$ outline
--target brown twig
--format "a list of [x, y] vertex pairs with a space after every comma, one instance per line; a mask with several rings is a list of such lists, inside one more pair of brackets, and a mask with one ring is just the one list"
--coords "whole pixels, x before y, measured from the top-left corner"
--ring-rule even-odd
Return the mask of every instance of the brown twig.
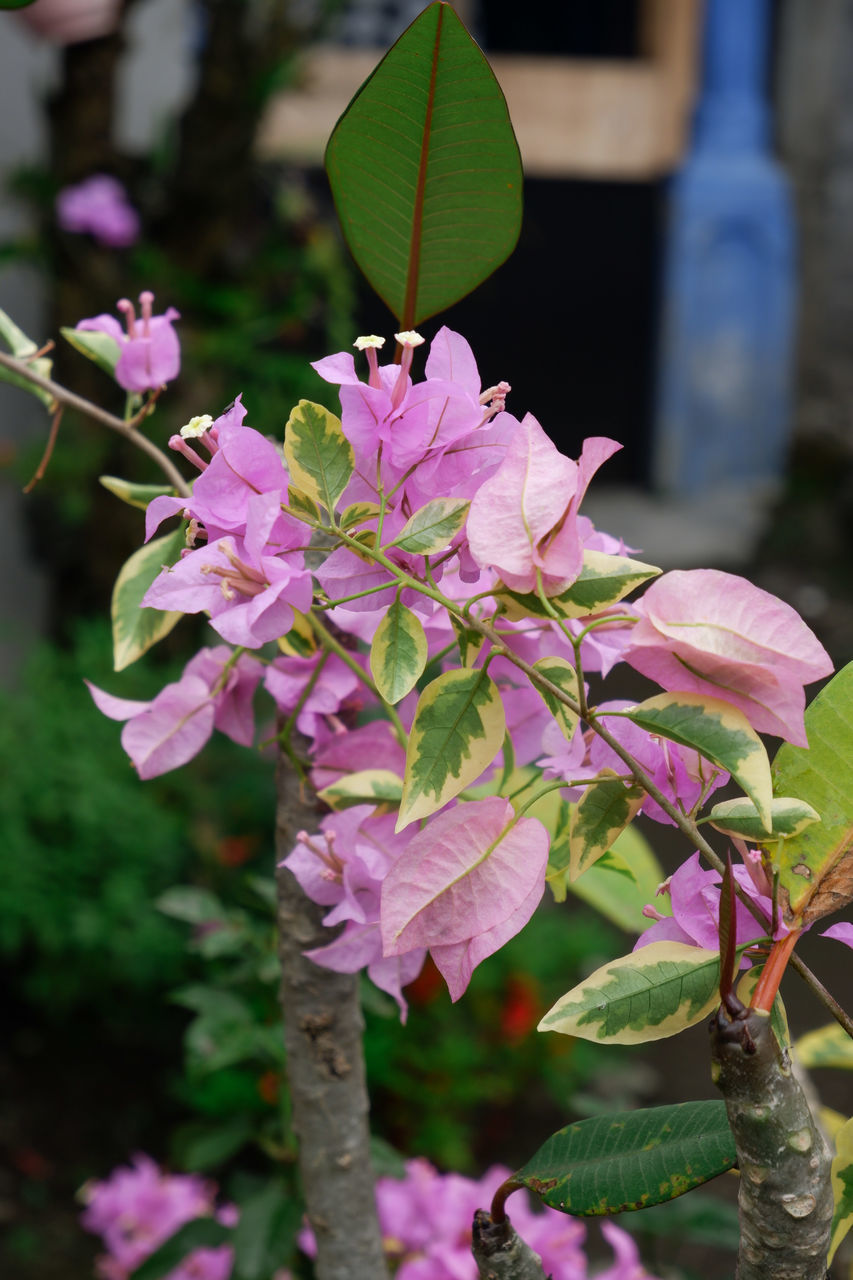
[[52, 455], [58, 434], [59, 428], [64, 410], [64, 406], [59, 405], [53, 415], [48, 439], [41, 459], [34, 474], [30, 480], [24, 487], [23, 492], [29, 494], [44, 475]]
[[103, 409], [52, 380], [37, 373], [25, 362], [0, 351], [0, 366], [8, 369], [50, 395], [57, 404], [72, 408], [109, 429], [121, 435], [154, 460], [176, 491], [186, 497], [191, 497], [191, 489], [169, 457], [155, 444], [135, 428], [149, 410], [148, 404], [133, 420], [127, 422]]

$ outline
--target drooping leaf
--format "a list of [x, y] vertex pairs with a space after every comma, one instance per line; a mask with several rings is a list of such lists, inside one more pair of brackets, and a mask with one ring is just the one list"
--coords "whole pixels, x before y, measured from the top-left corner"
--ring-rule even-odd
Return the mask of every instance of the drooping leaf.
[[234, 1260], [232, 1280], [266, 1280], [280, 1270], [282, 1261], [290, 1255], [302, 1218], [301, 1206], [280, 1182], [272, 1182], [240, 1205], [240, 1216], [233, 1233]]
[[755, 804], [761, 821], [766, 828], [771, 826], [771, 783], [769, 761], [763, 744], [742, 712], [727, 702], [697, 694], [673, 692], [654, 696], [626, 712], [628, 718], [647, 730], [695, 750], [730, 773]]
[[785, 842], [780, 851], [780, 895], [788, 922], [801, 916], [806, 924], [843, 906], [853, 898], [853, 699], [853, 663], [848, 664], [825, 686], [804, 713], [809, 749], [783, 744], [775, 757], [772, 772], [775, 793], [796, 797], [813, 806], [821, 820]]
[[317, 650], [319, 643], [317, 636], [307, 616], [297, 610], [293, 610], [294, 621], [290, 630], [283, 636], [278, 638], [277, 645], [281, 652], [288, 656], [311, 657]]
[[420, 619], [396, 598], [374, 633], [370, 651], [370, 668], [379, 693], [387, 703], [396, 704], [413, 689], [424, 670], [428, 657], [427, 639]]
[[[620, 601], [638, 586], [661, 573], [661, 569], [626, 557], [585, 549], [583, 555], [583, 567], [577, 580], [561, 594], [549, 597], [549, 604], [564, 618], [578, 618], [599, 612]], [[499, 594], [507, 601], [507, 617], [518, 618], [531, 615], [544, 618], [552, 616], [535, 593], [524, 594], [513, 592], [504, 587]]]
[[827, 1265], [830, 1265], [839, 1246], [853, 1224], [853, 1118], [838, 1131], [835, 1139], [836, 1153], [831, 1166], [831, 1177], [834, 1200], [834, 1208], [831, 1239]]
[[805, 1034], [797, 1040], [794, 1046], [796, 1058], [807, 1070], [820, 1067], [829, 1067], [853, 1070], [853, 1041], [838, 1023], [833, 1022], [825, 1026]]
[[176, 563], [185, 544], [184, 530], [180, 528], [172, 533], [153, 540], [136, 551], [125, 563], [119, 573], [114, 586], [111, 605], [114, 669], [118, 672], [133, 663], [173, 629], [182, 614], [177, 611], [162, 611], [151, 608], [140, 608], [140, 601], [163, 567]]
[[334, 128], [326, 152], [326, 167], [343, 233], [358, 266], [406, 331], [467, 295], [508, 257], [517, 242], [521, 220], [522, 179], [520, 157], [502, 93], [485, 58], [448, 4], [432, 3], [412, 23], [364, 83]]
[[131, 506], [144, 510], [155, 497], [166, 495], [174, 495], [176, 491], [170, 486], [137, 483], [125, 480], [121, 478], [107, 475], [98, 476], [99, 483], [122, 501]]
[[[38, 349], [37, 344], [25, 334], [4, 311], [0, 308], [0, 336], [6, 343], [14, 357], [20, 360], [27, 360], [28, 367], [41, 376], [50, 378], [52, 369], [52, 361], [44, 356], [34, 360], [30, 359]], [[0, 379], [27, 391], [38, 399], [52, 412], [56, 407], [56, 402], [50, 393], [35, 386], [23, 376], [5, 367], [0, 367]]]
[[450, 619], [457, 638], [460, 655], [460, 661], [463, 667], [468, 667], [472, 666], [484, 644], [484, 638], [479, 632], [472, 628], [466, 627], [451, 614]]
[[107, 333], [94, 330], [80, 330], [63, 326], [60, 331], [73, 348], [91, 360], [106, 373], [112, 376], [121, 353], [119, 343]]
[[284, 444], [285, 459], [294, 485], [312, 500], [323, 505], [331, 516], [352, 475], [354, 468], [354, 452], [342, 429], [340, 419], [321, 405], [301, 399], [291, 413], [286, 426]]
[[[557, 901], [565, 899], [567, 888], [622, 929], [635, 934], [641, 934], [650, 922], [643, 914], [643, 907], [655, 900], [656, 891], [665, 877], [661, 866], [646, 838], [632, 824], [619, 834], [608, 852], [574, 881], [569, 881], [567, 868], [563, 871], [562, 882], [556, 874], [552, 878], [550, 858], [548, 880]], [[558, 896], [562, 883], [562, 898]]]
[[723, 1100], [707, 1100], [599, 1116], [580, 1121], [554, 1133], [511, 1180], [537, 1194], [548, 1207], [579, 1216], [598, 1216], [645, 1208], [672, 1200], [736, 1166], [737, 1155]]
[[288, 488], [288, 507], [296, 517], [312, 524], [321, 524], [321, 513], [313, 499], [291, 484]]
[[454, 536], [463, 526], [470, 504], [469, 500], [454, 498], [438, 498], [430, 501], [410, 517], [397, 537], [389, 545], [413, 554], [432, 555], [446, 549]]
[[604, 965], [563, 996], [541, 1020], [538, 1030], [553, 1031], [590, 1040], [624, 1044], [641, 1043], [674, 1035], [704, 1018], [718, 1002], [719, 953], [677, 942], [659, 940]]
[[[534, 668], [576, 702], [578, 697], [578, 685], [576, 669], [565, 659], [554, 655], [537, 660], [534, 664]], [[578, 715], [550, 691], [533, 684], [542, 698], [567, 740], [571, 740], [578, 725]]]
[[435, 812], [477, 778], [494, 758], [502, 744], [505, 731], [505, 715], [498, 689], [483, 669], [470, 670], [456, 669], [442, 674], [424, 689], [418, 703], [409, 739], [402, 801], [397, 827], [398, 831], [413, 821]]
[[319, 792], [319, 798], [331, 807], [339, 810], [357, 805], [372, 803], [377, 804], [397, 804], [401, 801], [403, 784], [402, 779], [391, 771], [383, 769], [368, 769], [345, 775]]
[[229, 1242], [233, 1233], [233, 1228], [228, 1227], [213, 1217], [208, 1216], [194, 1219], [185, 1223], [153, 1252], [137, 1267], [129, 1273], [132, 1280], [158, 1280], [177, 1268], [191, 1252], [199, 1248], [214, 1248]]
[[756, 805], [744, 797], [717, 803], [708, 814], [708, 821], [721, 833], [746, 840], [753, 844], [776, 844], [780, 838], [790, 838], [821, 819], [811, 805], [792, 797], [774, 797], [771, 803], [772, 831], [761, 822]]
[[629, 786], [615, 777], [589, 785], [571, 813], [569, 838], [570, 848], [570, 880], [575, 880], [609, 850], [620, 832], [626, 828], [639, 811], [646, 794], [639, 786]]

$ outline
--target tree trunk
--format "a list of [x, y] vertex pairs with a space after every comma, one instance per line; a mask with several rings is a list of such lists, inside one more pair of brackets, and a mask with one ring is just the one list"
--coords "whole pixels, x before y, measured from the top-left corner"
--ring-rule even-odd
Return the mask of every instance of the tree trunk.
[[830, 1172], [831, 1158], [792, 1070], [788, 1055], [780, 1048], [768, 1014], [747, 1010], [731, 1019], [722, 1006], [711, 1026], [712, 1077], [723, 1094], [737, 1150], [740, 1173], [739, 1207], [741, 1234], [737, 1280], [825, 1280], [833, 1206]]
[[[332, 972], [303, 957], [304, 950], [328, 943], [331, 933], [320, 923], [326, 910], [308, 899], [289, 870], [277, 867], [279, 944], [288, 1082], [292, 1101], [293, 1125], [299, 1144], [299, 1164], [308, 1216], [317, 1241], [316, 1273], [319, 1280], [384, 1280], [387, 1275], [375, 1205], [374, 1181], [369, 1154], [368, 1100], [362, 1042], [363, 1023], [358, 994], [358, 976]], [[316, 827], [319, 814], [315, 804], [304, 796], [297, 776], [284, 755], [280, 753], [277, 766], [277, 862], [291, 853], [299, 829]]]

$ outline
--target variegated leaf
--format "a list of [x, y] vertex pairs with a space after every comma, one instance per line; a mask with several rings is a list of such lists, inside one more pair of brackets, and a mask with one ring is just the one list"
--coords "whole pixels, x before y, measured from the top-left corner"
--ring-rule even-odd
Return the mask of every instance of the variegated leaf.
[[121, 478], [107, 475], [98, 476], [100, 484], [122, 501], [131, 506], [144, 510], [155, 497], [166, 495], [173, 495], [177, 492], [173, 487], [160, 485], [135, 483]]
[[412, 554], [431, 555], [445, 550], [464, 524], [470, 504], [468, 500], [457, 498], [438, 498], [432, 500], [412, 515], [396, 538], [387, 545]]
[[[578, 685], [576, 669], [565, 659], [554, 655], [540, 659], [534, 663], [534, 668], [576, 702], [578, 698]], [[542, 698], [567, 740], [573, 738], [578, 722], [578, 715], [552, 692], [534, 684], [535, 688]]]
[[505, 715], [498, 689], [483, 669], [468, 670], [456, 669], [442, 674], [424, 689], [418, 703], [408, 745], [403, 795], [397, 831], [414, 821], [434, 813], [476, 779], [492, 761], [502, 745], [505, 731]]
[[[564, 618], [576, 618], [598, 613], [622, 600], [638, 586], [661, 573], [659, 568], [626, 557], [585, 549], [583, 556], [583, 567], [577, 580], [561, 594], [549, 597], [550, 606]], [[504, 587], [500, 592], [500, 598], [506, 601], [508, 616], [512, 619], [528, 616], [552, 617], [535, 592], [524, 594], [513, 592]]]
[[760, 819], [766, 828], [770, 828], [772, 791], [769, 762], [765, 747], [743, 713], [728, 702], [692, 693], [672, 692], [657, 695], [632, 708], [625, 713], [630, 720], [651, 732], [693, 749], [729, 772], [755, 804]]
[[370, 668], [380, 696], [391, 705], [396, 704], [412, 690], [425, 669], [428, 657], [428, 644], [422, 623], [416, 615], [396, 598], [380, 623], [374, 635], [370, 651]]
[[671, 1036], [698, 1022], [709, 1014], [719, 1000], [719, 953], [673, 941], [661, 941], [652, 943], [601, 967], [561, 998], [541, 1020], [538, 1030], [554, 1031], [593, 1041], [624, 1044], [642, 1043]]
[[791, 797], [774, 797], [771, 804], [772, 829], [768, 830], [760, 819], [756, 805], [748, 799], [739, 797], [716, 804], [709, 813], [708, 820], [721, 833], [746, 840], [753, 844], [776, 844], [780, 838], [788, 838], [800, 834], [807, 826], [820, 821], [819, 815], [808, 803]]
[[352, 475], [354, 468], [354, 454], [352, 446], [343, 432], [340, 420], [323, 406], [306, 400], [300, 400], [288, 419], [285, 432], [284, 451], [289, 472], [294, 485], [311, 499], [325, 507], [331, 516]]
[[[574, 881], [608, 851], [618, 835], [628, 826], [640, 809], [646, 793], [637, 786], [628, 786], [615, 776], [590, 785], [572, 810], [569, 835], [570, 853], [570, 879]], [[612, 770], [602, 770], [608, 774]]]
[[362, 804], [399, 804], [402, 794], [402, 779], [391, 771], [382, 769], [369, 769], [345, 775], [319, 792], [319, 798], [331, 807], [339, 810]]
[[836, 1154], [831, 1166], [831, 1177], [834, 1201], [834, 1209], [830, 1247], [826, 1266], [831, 1264], [838, 1248], [853, 1224], [853, 1118], [839, 1130], [836, 1136]]
[[140, 608], [140, 601], [163, 567], [176, 563], [185, 544], [184, 529], [180, 528], [174, 532], [151, 541], [135, 552], [125, 563], [119, 573], [113, 589], [111, 608], [114, 660], [114, 670], [119, 671], [130, 665], [173, 629], [182, 614], [175, 611], [162, 611], [152, 608]]

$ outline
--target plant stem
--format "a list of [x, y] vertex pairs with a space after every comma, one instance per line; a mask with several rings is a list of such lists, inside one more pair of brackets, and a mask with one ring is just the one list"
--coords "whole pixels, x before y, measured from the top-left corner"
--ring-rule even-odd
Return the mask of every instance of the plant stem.
[[508, 1216], [500, 1222], [495, 1222], [486, 1210], [476, 1210], [474, 1217], [472, 1232], [472, 1253], [477, 1264], [479, 1280], [546, 1280], [541, 1258], [517, 1235]]
[[104, 410], [90, 401], [32, 370], [26, 362], [0, 351], [0, 364], [50, 394], [57, 403], [70, 407], [124, 437], [154, 460], [176, 491], [186, 497], [191, 497], [191, 489], [169, 457], [155, 444], [136, 429], [135, 425]]
[[[288, 1083], [293, 1106], [293, 1125], [299, 1144], [298, 1160], [309, 1220], [317, 1242], [316, 1280], [388, 1280], [377, 1214], [369, 1148], [368, 1102], [362, 1041], [363, 1023], [358, 993], [358, 976], [319, 967], [303, 955], [304, 951], [327, 943], [332, 935], [321, 923], [326, 909], [309, 900], [288, 868], [277, 866], [279, 952], [282, 972], [281, 1002], [283, 1011]], [[308, 799], [283, 753], [279, 753], [276, 774], [277, 796], [276, 851], [278, 863], [292, 851], [298, 830], [315, 826], [319, 815], [314, 801]]]
[[780, 1048], [767, 1013], [749, 1010], [732, 1017], [721, 1007], [712, 1023], [712, 1077], [724, 1096], [729, 1122], [736, 1144], [740, 1174], [739, 1205], [741, 1236], [737, 1274], [738, 1280], [824, 1280], [833, 1212], [833, 1197], [830, 1176], [831, 1159], [785, 1052]]

